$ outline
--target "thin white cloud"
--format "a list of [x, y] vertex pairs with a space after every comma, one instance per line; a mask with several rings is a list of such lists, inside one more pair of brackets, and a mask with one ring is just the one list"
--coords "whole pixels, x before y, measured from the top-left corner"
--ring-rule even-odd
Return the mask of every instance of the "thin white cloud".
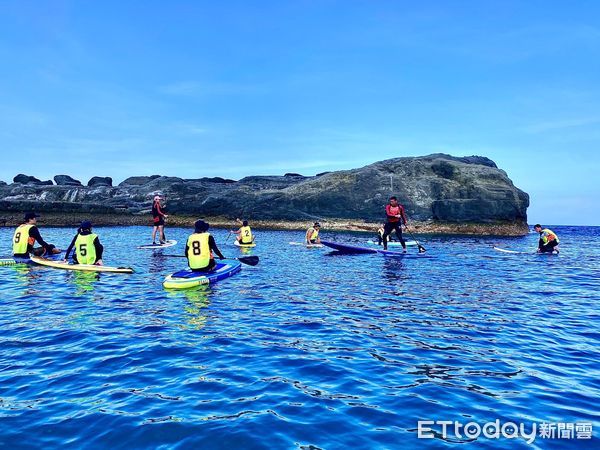
[[158, 93], [174, 96], [191, 97], [201, 97], [213, 95], [231, 95], [254, 94], [258, 94], [266, 92], [266, 87], [256, 84], [217, 82], [179, 81], [158, 87]]
[[566, 119], [550, 121], [541, 122], [529, 125], [521, 129], [528, 133], [536, 134], [551, 131], [561, 130], [571, 128], [582, 127], [600, 124], [600, 116], [593, 116], [591, 117], [586, 117]]

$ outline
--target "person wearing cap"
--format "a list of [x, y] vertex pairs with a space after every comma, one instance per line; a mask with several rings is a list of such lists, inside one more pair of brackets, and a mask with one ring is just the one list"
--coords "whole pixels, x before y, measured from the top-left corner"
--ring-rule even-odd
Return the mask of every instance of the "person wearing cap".
[[236, 231], [230, 231], [230, 232], [238, 235], [236, 239], [240, 245], [245, 245], [252, 244], [254, 241], [254, 237], [251, 229], [249, 225], [247, 220], [241, 221], [239, 218], [235, 220], [242, 226]]
[[[13, 256], [20, 258], [28, 258], [32, 254], [39, 256], [43, 256], [51, 254], [57, 254], [61, 252], [53, 244], [49, 244], [44, 241], [36, 225], [39, 215], [32, 212], [27, 212], [24, 216], [24, 223], [18, 226], [13, 237]], [[41, 245], [41, 248], [34, 248], [35, 241], [36, 242]]]
[[166, 239], [164, 231], [165, 221], [164, 219], [168, 217], [163, 211], [160, 202], [163, 197], [156, 195], [153, 200], [152, 212], [153, 218], [153, 223], [152, 244], [155, 245], [156, 235], [157, 231], [159, 231], [159, 240], [160, 244], [166, 243]]
[[308, 228], [305, 238], [306, 242], [307, 245], [314, 244], [320, 244], [320, 240], [319, 236], [320, 226], [319, 222], [315, 222], [312, 226]]
[[76, 234], [66, 251], [64, 261], [68, 260], [71, 251], [74, 247], [75, 249], [73, 256], [73, 260], [75, 264], [99, 265], [103, 265], [102, 257], [104, 248], [96, 234], [92, 233], [92, 223], [86, 220], [81, 222]]
[[541, 224], [536, 224], [534, 227], [535, 231], [539, 233], [540, 237], [538, 244], [538, 253], [546, 253], [559, 252], [558, 246], [559, 240], [556, 234], [551, 230], [547, 228], [544, 230]]
[[201, 220], [195, 221], [195, 229], [194, 233], [190, 235], [187, 241], [185, 249], [185, 255], [188, 260], [188, 264], [191, 270], [195, 272], [208, 272], [214, 269], [216, 265], [214, 258], [214, 253], [221, 259], [225, 259], [217, 246], [213, 236], [208, 232], [209, 224]]

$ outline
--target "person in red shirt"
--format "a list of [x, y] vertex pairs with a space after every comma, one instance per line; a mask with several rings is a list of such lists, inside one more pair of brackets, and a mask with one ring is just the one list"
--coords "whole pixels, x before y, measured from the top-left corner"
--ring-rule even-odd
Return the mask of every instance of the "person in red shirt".
[[387, 249], [388, 238], [392, 231], [395, 231], [399, 241], [403, 248], [403, 252], [406, 252], [406, 244], [402, 236], [402, 224], [407, 225], [407, 220], [405, 211], [403, 206], [399, 204], [396, 197], [392, 196], [390, 199], [389, 203], [386, 207], [387, 222], [384, 226], [384, 233], [382, 238], [384, 251]]
[[152, 235], [153, 245], [155, 245], [157, 230], [159, 233], [159, 240], [160, 244], [166, 243], [166, 239], [164, 230], [165, 222], [164, 218], [169, 217], [163, 211], [161, 206], [161, 202], [162, 196], [156, 195], [153, 201], [152, 211], [153, 219], [153, 231]]

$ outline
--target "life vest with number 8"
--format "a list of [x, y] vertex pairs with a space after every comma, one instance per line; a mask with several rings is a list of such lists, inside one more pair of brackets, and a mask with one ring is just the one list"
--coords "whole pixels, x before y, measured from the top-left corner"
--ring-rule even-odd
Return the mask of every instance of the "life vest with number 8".
[[204, 233], [194, 233], [188, 238], [187, 245], [188, 249], [187, 254], [188, 261], [190, 269], [201, 269], [205, 268], [210, 264], [210, 260], [214, 258], [211, 249], [210, 251], [209, 240], [210, 234], [206, 232]]

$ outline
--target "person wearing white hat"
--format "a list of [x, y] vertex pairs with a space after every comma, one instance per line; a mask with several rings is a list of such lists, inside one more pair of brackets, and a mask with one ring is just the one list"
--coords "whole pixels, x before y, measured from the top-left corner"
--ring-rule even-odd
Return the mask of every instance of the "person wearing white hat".
[[161, 201], [162, 197], [159, 195], [154, 196], [152, 209], [153, 221], [153, 227], [152, 240], [153, 245], [155, 245], [156, 235], [157, 231], [159, 231], [159, 240], [160, 244], [166, 243], [166, 239], [164, 231], [165, 221], [164, 219], [168, 217], [162, 210]]

